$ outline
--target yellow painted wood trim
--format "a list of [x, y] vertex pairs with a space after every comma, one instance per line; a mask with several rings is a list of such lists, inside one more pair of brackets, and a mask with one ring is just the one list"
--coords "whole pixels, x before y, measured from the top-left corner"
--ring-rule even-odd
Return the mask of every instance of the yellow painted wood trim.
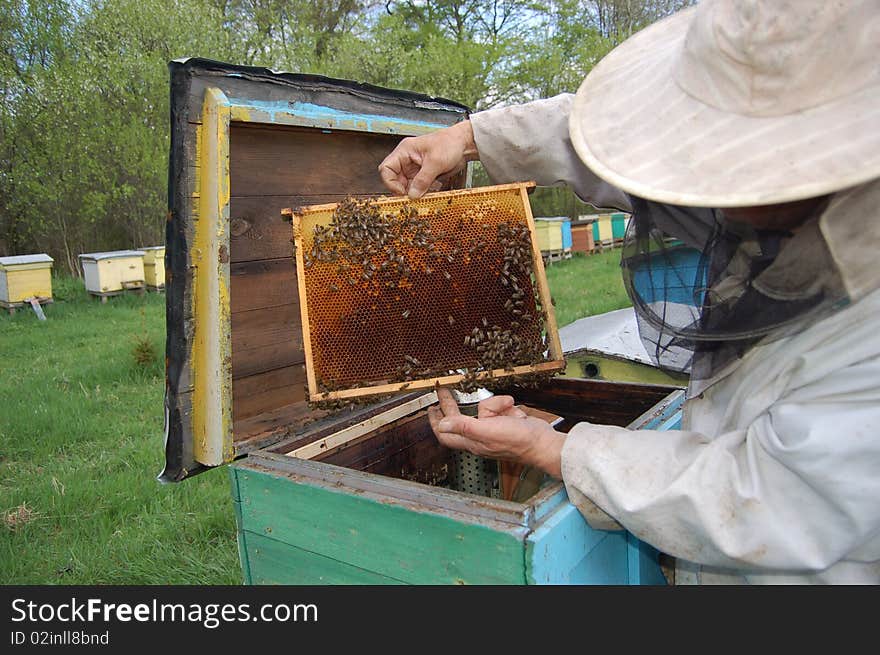
[[527, 223], [531, 232], [533, 263], [534, 274], [537, 284], [542, 307], [545, 313], [545, 328], [549, 343], [549, 354], [551, 360], [562, 360], [564, 365], [564, 356], [552, 302], [552, 298], [546, 276], [543, 259], [539, 248], [536, 234], [535, 221], [532, 214], [527, 188], [523, 187], [521, 191]]
[[231, 343], [230, 322], [229, 209], [230, 197], [229, 152], [230, 104], [224, 93], [215, 87], [205, 90], [201, 124], [198, 129], [199, 166], [196, 170], [198, 197], [198, 210], [190, 256], [190, 264], [194, 271], [192, 293], [194, 328], [190, 361], [193, 378], [192, 422], [194, 459], [205, 466], [216, 466], [233, 460]]

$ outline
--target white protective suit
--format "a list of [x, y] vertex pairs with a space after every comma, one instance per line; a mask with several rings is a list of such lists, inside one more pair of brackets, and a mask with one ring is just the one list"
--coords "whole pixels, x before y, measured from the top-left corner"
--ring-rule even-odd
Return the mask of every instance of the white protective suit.
[[[596, 505], [640, 539], [677, 558], [676, 583], [879, 583], [880, 579], [880, 267], [880, 180], [837, 193], [818, 221], [817, 239], [822, 239], [851, 301], [849, 305], [792, 336], [761, 342], [709, 380], [692, 383], [684, 408], [682, 430], [658, 433], [582, 423], [571, 429], [562, 453], [562, 474], [570, 499], [596, 528]], [[627, 195], [597, 178], [578, 158], [568, 139], [568, 118], [571, 94], [523, 105], [480, 112], [471, 117], [481, 160], [494, 183], [533, 179], [541, 185], [567, 184], [582, 198], [598, 206], [630, 209]], [[826, 274], [829, 262], [799, 261], [797, 265]]]

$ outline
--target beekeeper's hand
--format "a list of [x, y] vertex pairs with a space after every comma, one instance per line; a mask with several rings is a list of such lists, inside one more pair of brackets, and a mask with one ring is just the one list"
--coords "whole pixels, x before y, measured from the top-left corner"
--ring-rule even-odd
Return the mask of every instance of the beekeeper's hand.
[[452, 126], [422, 136], [405, 138], [397, 146], [383, 161], [378, 168], [383, 183], [390, 191], [399, 195], [409, 195], [413, 200], [420, 197], [429, 190], [439, 190], [447, 179], [462, 171], [469, 161], [478, 159], [478, 154], [470, 121], [466, 120]]
[[428, 411], [429, 421], [438, 440], [447, 447], [466, 451], [479, 456], [503, 459], [536, 467], [557, 478], [561, 478], [561, 452], [566, 437], [552, 428], [546, 421], [528, 416], [520, 409], [515, 407], [513, 398], [509, 396], [492, 397], [480, 403], [478, 417], [462, 415], [450, 390], [438, 388], [439, 407], [431, 407]]

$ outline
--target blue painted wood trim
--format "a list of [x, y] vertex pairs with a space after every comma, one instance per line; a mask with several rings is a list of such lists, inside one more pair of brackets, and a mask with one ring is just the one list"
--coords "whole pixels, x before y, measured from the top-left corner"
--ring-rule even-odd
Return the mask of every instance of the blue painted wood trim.
[[376, 114], [352, 113], [326, 106], [302, 102], [276, 101], [261, 101], [250, 99], [230, 98], [233, 114], [232, 121], [262, 123], [377, 133], [410, 135], [427, 133], [447, 126], [446, 123], [405, 119], [399, 117]]
[[[602, 542], [610, 539], [612, 543], [617, 543], [615, 536], [625, 534], [595, 530], [588, 525], [578, 510], [570, 503], [565, 503], [547, 517], [526, 539], [526, 575], [528, 584], [627, 584], [627, 565], [624, 549], [617, 545], [621, 555], [616, 558], [608, 554], [607, 545], [599, 549]], [[609, 568], [608, 564], [616, 559], [615, 566]]]
[[[526, 576], [529, 584], [568, 584], [665, 585], [666, 581], [659, 564], [659, 551], [626, 531], [608, 532], [592, 529], [577, 509], [569, 501], [565, 501], [535, 514], [538, 519], [544, 518], [526, 540]], [[630, 428], [663, 431], [679, 428], [681, 421], [684, 392], [675, 392], [631, 424]]]
[[632, 533], [626, 532], [626, 541], [628, 576], [628, 585], [666, 585], [667, 581], [659, 565], [659, 551], [637, 538]]

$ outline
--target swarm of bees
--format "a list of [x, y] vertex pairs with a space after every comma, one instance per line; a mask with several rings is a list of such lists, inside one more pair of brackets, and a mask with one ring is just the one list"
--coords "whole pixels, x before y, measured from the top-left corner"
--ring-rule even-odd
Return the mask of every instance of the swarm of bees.
[[[464, 378], [455, 386], [464, 392], [487, 386], [499, 387], [534, 378], [536, 374], [494, 377], [494, 373], [546, 361], [545, 315], [535, 280], [531, 234], [525, 219], [499, 207], [493, 199], [470, 203], [464, 211], [451, 207], [452, 198], [441, 207], [408, 203], [384, 209], [374, 201], [348, 198], [336, 206], [329, 223], [314, 225], [303, 252], [313, 358], [321, 392], [399, 382], [405, 391], [411, 381], [459, 374]], [[339, 409], [340, 400], [312, 404]], [[361, 398], [346, 401], [344, 405], [362, 402]]]

